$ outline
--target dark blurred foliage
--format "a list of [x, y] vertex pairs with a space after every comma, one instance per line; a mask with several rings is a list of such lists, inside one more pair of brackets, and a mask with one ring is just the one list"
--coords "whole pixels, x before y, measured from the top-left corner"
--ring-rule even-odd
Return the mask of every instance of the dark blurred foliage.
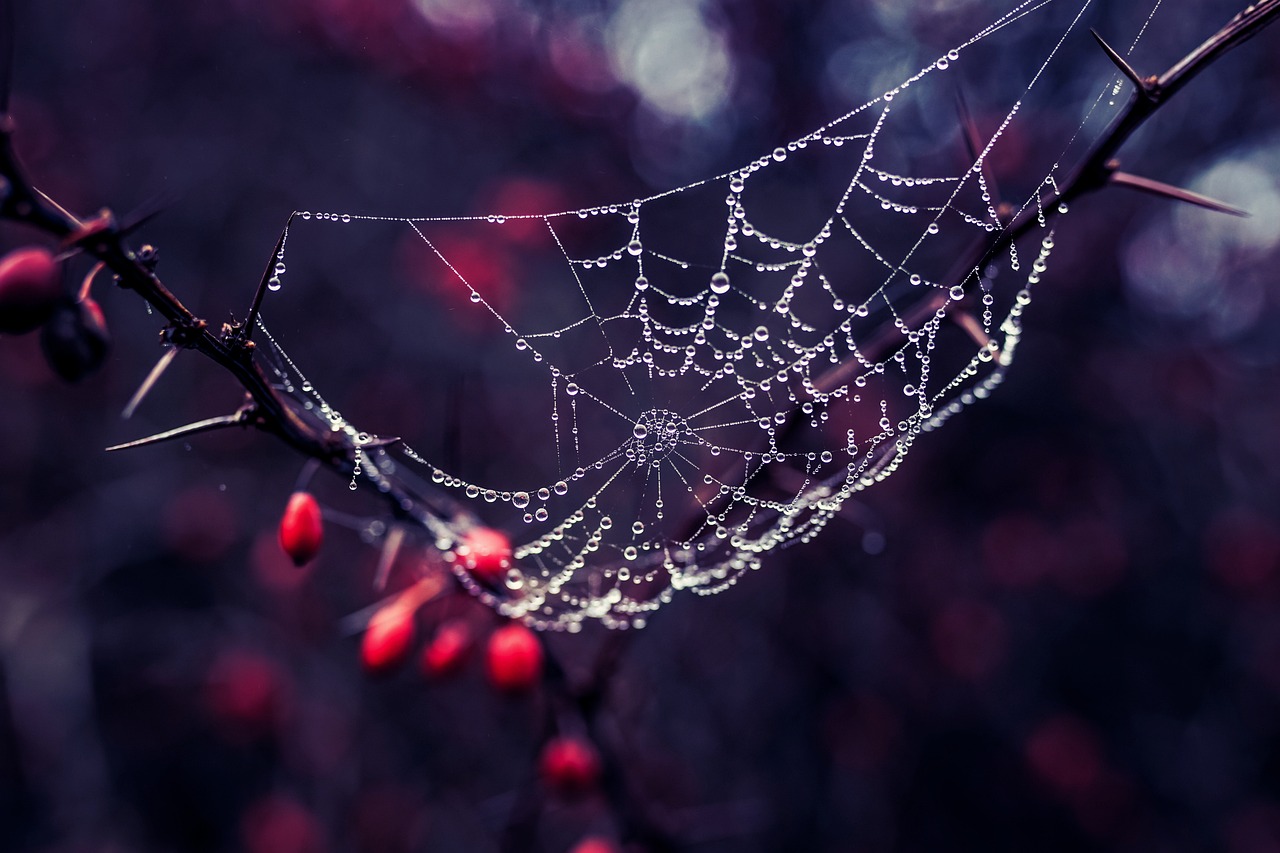
[[[814, 543], [775, 555], [760, 572], [716, 598], [677, 598], [633, 638], [605, 701], [602, 743], [630, 786], [630, 804], [693, 851], [1280, 851], [1280, 288], [1275, 278], [1280, 207], [1280, 30], [1241, 48], [1177, 98], [1123, 154], [1132, 171], [1207, 191], [1256, 212], [1244, 223], [1116, 191], [1082, 201], [1065, 221], [1009, 382], [921, 443], [900, 471]], [[116, 415], [156, 356], [158, 322], [131, 296], [100, 291], [116, 347], [100, 376], [67, 388], [44, 366], [35, 337], [0, 340], [0, 842], [2, 850], [492, 851], [535, 783], [547, 697], [496, 695], [473, 660], [454, 680], [425, 680], [413, 665], [388, 678], [366, 679], [343, 617], [369, 604], [376, 555], [352, 532], [333, 528], [316, 564], [296, 571], [276, 547], [273, 529], [302, 461], [269, 437], [235, 432], [115, 455], [103, 446], [236, 407], [238, 388], [211, 366], [184, 356], [129, 423]], [[620, 2], [269, 0], [205, 3], [44, 1], [18, 4], [15, 112], [20, 153], [44, 190], [75, 210], [164, 208], [137, 236], [160, 247], [160, 275], [193, 309], [217, 323], [243, 311], [285, 217], [297, 207], [406, 215], [486, 212], [497, 205], [560, 208], [633, 198], [736, 166], [865, 100], [984, 25], [993, 10], [973, 2]], [[363, 282], [305, 290], [272, 329], [302, 367], [356, 424], [448, 419], [450, 405], [482, 405], [503, 416], [503, 399], [468, 376], [483, 350], [466, 327], [433, 341], [393, 294]], [[711, 82], [701, 101], [672, 102], [610, 63], [608, 48], [645, 33], [663, 8], [686, 60]], [[565, 850], [589, 831], [616, 837], [628, 819], [598, 796], [546, 798], [516, 834], [532, 849]], [[1159, 10], [1133, 59], [1144, 73], [1164, 69], [1238, 10], [1231, 4], [1178, 0]], [[1071, 127], [1108, 69], [1092, 44], [1077, 44], [1049, 83], [1062, 112], [1043, 121]], [[423, 610], [422, 632], [452, 616], [486, 631], [496, 617], [456, 597]], [[1141, 4], [1100, 3], [1089, 24], [1131, 34], [1149, 11]], [[549, 638], [571, 676], [588, 663], [604, 632]], [[331, 476], [315, 486], [332, 505], [366, 513]], [[939, 134], [956, 132], [949, 103], [935, 116]], [[1004, 57], [1012, 69], [1032, 59], [1014, 46]], [[7, 225], [6, 249], [33, 238]], [[967, 94], [989, 130], [982, 90]], [[460, 435], [455, 453], [484, 453]], [[519, 266], [503, 273], [518, 298]], [[355, 262], [332, 278], [359, 278]]]

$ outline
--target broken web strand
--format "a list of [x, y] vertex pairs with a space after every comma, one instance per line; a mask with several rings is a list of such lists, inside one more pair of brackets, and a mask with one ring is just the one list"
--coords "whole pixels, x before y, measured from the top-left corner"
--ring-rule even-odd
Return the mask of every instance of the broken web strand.
[[[637, 626], [679, 590], [713, 595], [760, 565], [764, 554], [817, 535], [852, 496], [894, 473], [919, 435], [934, 430], [1002, 383], [1022, 332], [1022, 317], [1055, 243], [1049, 221], [1066, 207], [1045, 210], [1044, 199], [1057, 197], [1057, 162], [1012, 216], [1002, 217], [982, 169], [1021, 112], [1023, 99], [1016, 99], [974, 163], [961, 173], [915, 175], [876, 156], [876, 144], [892, 144], [895, 109], [917, 86], [959, 64], [965, 50], [1056, 2], [1022, 4], [891, 91], [736, 171], [631, 202], [536, 215], [418, 218], [299, 212], [295, 222], [409, 228], [474, 307], [498, 321], [514, 355], [545, 376], [551, 422], [546, 463], [556, 474], [544, 480], [489, 482], [435, 463], [406, 444], [370, 451], [360, 475], [375, 483], [414, 467], [455, 505], [503, 510], [525, 524], [504, 589], [491, 591], [470, 577], [453, 554], [464, 532], [426, 513], [422, 523], [462, 583], [489, 605], [538, 627], [576, 630], [589, 618], [613, 627]], [[532, 222], [545, 227], [560, 261], [560, 275], [537, 284], [539, 301], [556, 305], [561, 315], [506, 316], [433, 234], [440, 226], [463, 224], [485, 230]], [[769, 176], [816, 149], [846, 149], [856, 155], [830, 213], [799, 233], [770, 218]], [[932, 248], [949, 235], [988, 241], [1026, 210], [1035, 210], [1042, 233], [1027, 273], [1013, 242], [1006, 262], [956, 270], [939, 267]], [[268, 334], [280, 386], [336, 431], [369, 441], [327, 404]], [[713, 252], [676, 238], [665, 205], [695, 196], [712, 199], [699, 207], [703, 220], [720, 221]], [[1085, 3], [1036, 69], [1022, 94], [1029, 93], [1080, 23]], [[575, 232], [581, 222], [616, 225], [604, 246]], [[1001, 273], [1021, 273], [1019, 289], [1010, 291]], [[885, 237], [880, 218], [893, 219], [897, 238]], [[1063, 150], [1067, 152], [1087, 125], [1087, 116]]]

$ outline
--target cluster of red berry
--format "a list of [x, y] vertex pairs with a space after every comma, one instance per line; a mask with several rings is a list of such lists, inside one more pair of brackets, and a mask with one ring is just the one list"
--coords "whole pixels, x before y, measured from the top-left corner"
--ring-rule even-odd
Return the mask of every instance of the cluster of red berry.
[[[416, 615], [422, 604], [440, 589], [425, 580], [400, 592], [370, 616], [361, 644], [361, 663], [369, 674], [387, 674], [404, 664], [413, 654], [417, 632]], [[544, 659], [543, 645], [535, 633], [520, 623], [510, 623], [493, 630], [488, 636], [484, 656], [486, 677], [492, 686], [508, 696], [530, 691], [542, 678]], [[538, 761], [538, 777], [548, 790], [565, 797], [585, 796], [597, 788], [602, 772], [600, 755], [587, 736], [563, 733], [550, 738], [542, 747]], [[277, 529], [280, 545], [298, 567], [310, 562], [318, 553], [323, 537], [323, 515], [316, 498], [305, 490], [292, 493]], [[427, 677], [440, 678], [458, 672], [470, 656], [477, 637], [470, 621], [455, 617], [441, 622], [420, 653], [420, 668]], [[454, 551], [462, 566], [482, 584], [497, 583], [511, 564], [511, 542], [499, 531], [481, 527], [473, 529]], [[607, 853], [618, 850], [610, 840], [592, 835], [575, 847], [575, 853]]]
[[57, 374], [68, 381], [78, 381], [98, 369], [106, 358], [110, 340], [102, 310], [84, 287], [78, 297], [73, 298], [64, 286], [61, 265], [49, 250], [42, 247], [25, 247], [11, 251], [0, 260], [0, 334], [21, 335], [41, 329], [41, 345], [49, 364]]
[[[367, 671], [377, 674], [388, 672], [403, 663], [413, 651], [416, 635], [415, 614], [426, 597], [412, 587], [375, 611], [367, 624], [361, 649], [361, 660]], [[513, 623], [494, 630], [487, 642], [486, 669], [491, 684], [505, 692], [519, 692], [531, 688], [542, 675], [543, 649], [536, 635], [523, 625]], [[298, 567], [307, 564], [317, 555], [323, 539], [323, 520], [320, 505], [311, 493], [300, 490], [291, 494], [278, 529], [279, 544]], [[494, 583], [510, 565], [511, 545], [502, 533], [488, 528], [475, 528], [456, 550], [469, 572], [481, 582]], [[464, 620], [443, 621], [423, 651], [421, 659], [423, 671], [430, 676], [443, 676], [458, 670], [467, 658], [473, 644], [472, 630]]]

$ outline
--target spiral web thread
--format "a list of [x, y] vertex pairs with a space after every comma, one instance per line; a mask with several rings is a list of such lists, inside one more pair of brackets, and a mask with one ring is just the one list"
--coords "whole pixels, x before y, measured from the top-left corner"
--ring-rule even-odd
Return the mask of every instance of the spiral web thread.
[[[998, 209], [987, 168], [1019, 121], [1027, 97], [1068, 38], [1078, 33], [1087, 4], [1070, 10], [984, 148], [962, 171], [910, 172], [895, 144], [896, 122], [919, 93], [943, 82], [979, 46], [1005, 29], [1029, 27], [1055, 0], [1023, 3], [888, 92], [738, 170], [644, 199], [543, 215], [413, 218], [298, 212], [291, 228], [393, 228], [424, 248], [438, 275], [501, 329], [497, 339], [530, 408], [519, 454], [526, 463], [496, 472], [452, 470], [403, 442], [369, 449], [356, 476], [375, 480], [415, 474], [443, 504], [473, 508], [476, 520], [507, 516], [515, 554], [503, 585], [477, 582], [454, 553], [466, 531], [422, 513], [433, 546], [469, 590], [496, 609], [540, 628], [578, 630], [587, 618], [615, 627], [639, 626], [678, 590], [714, 595], [761, 565], [766, 553], [816, 536], [856, 494], [895, 472], [916, 440], [1001, 384], [1021, 337], [1023, 314], [1055, 244], [1050, 220], [1066, 211], [1039, 209], [1074, 149], [1119, 92], [1119, 78], [1107, 83], [1065, 147], [1060, 142], [1021, 207], [1037, 216], [1040, 229], [982, 268], [953, 266], [1004, 229], [1018, 209]], [[513, 313], [451, 257], [445, 236], [461, 226], [496, 244], [516, 228], [529, 254], [526, 304]], [[268, 361], [301, 409], [364, 444], [372, 441], [325, 402], [269, 334]], [[285, 248], [281, 248], [273, 290], [285, 281]]]

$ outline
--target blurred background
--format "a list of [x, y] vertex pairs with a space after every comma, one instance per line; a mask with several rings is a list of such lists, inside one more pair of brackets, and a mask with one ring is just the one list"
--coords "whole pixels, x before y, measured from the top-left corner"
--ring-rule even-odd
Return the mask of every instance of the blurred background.
[[[101, 374], [68, 388], [45, 367], [35, 335], [0, 343], [0, 850], [565, 851], [588, 833], [623, 841], [637, 824], [661, 826], [677, 850], [710, 851], [1280, 851], [1280, 111], [1280, 29], [1232, 53], [1173, 101], [1122, 153], [1128, 170], [1219, 197], [1254, 214], [1242, 221], [1117, 190], [1082, 201], [1064, 221], [1010, 378], [998, 393], [919, 442], [903, 467], [815, 542], [774, 555], [763, 570], [716, 598], [678, 597], [629, 640], [601, 709], [601, 745], [626, 784], [626, 811], [594, 793], [570, 799], [531, 794], [550, 701], [541, 689], [513, 698], [490, 689], [477, 659], [453, 679], [425, 679], [415, 664], [380, 680], [364, 676], [345, 617], [371, 603], [375, 552], [333, 524], [320, 559], [298, 571], [277, 550], [274, 527], [303, 461], [269, 437], [235, 431], [114, 455], [102, 447], [237, 407], [238, 388], [211, 366], [184, 356], [129, 423], [117, 414], [156, 358], [159, 323], [131, 295], [98, 289], [116, 344]], [[284, 220], [295, 208], [416, 216], [557, 210], [641, 197], [733, 168], [850, 110], [958, 44], [1005, 10], [984, 0], [797, 0], [268, 0], [204, 3], [16, 3], [16, 146], [39, 186], [73, 211], [163, 209], [136, 237], [160, 248], [159, 275], [194, 311], [216, 323], [243, 314]], [[460, 404], [503, 413], [502, 396], [474, 377], [493, 329], [424, 321], [409, 255], [379, 250], [382, 263], [403, 267], [392, 288], [367, 280], [357, 247], [315, 288], [286, 288], [271, 330], [318, 387], [357, 425], [440, 423]], [[1142, 74], [1164, 70], [1239, 10], [1230, 4], [1184, 0], [1157, 11], [1132, 59]], [[1060, 113], [1043, 115], [1044, 130], [1073, 126], [1113, 73], [1082, 28], [1043, 84]], [[966, 93], [981, 128], [994, 129], [1016, 75], [1041, 56], [1014, 40]], [[522, 297], [518, 253], [459, 243], [516, 305]], [[1086, 22], [1125, 47], [1151, 10], [1099, 2]], [[571, 678], [591, 665], [605, 631], [548, 639]], [[452, 616], [487, 631], [497, 617], [452, 596], [420, 613], [421, 632]], [[372, 513], [324, 473], [314, 488], [331, 507]], [[959, 145], [953, 103], [931, 112], [939, 144]], [[40, 238], [5, 224], [0, 248]], [[484, 454], [463, 434], [451, 452]]]

